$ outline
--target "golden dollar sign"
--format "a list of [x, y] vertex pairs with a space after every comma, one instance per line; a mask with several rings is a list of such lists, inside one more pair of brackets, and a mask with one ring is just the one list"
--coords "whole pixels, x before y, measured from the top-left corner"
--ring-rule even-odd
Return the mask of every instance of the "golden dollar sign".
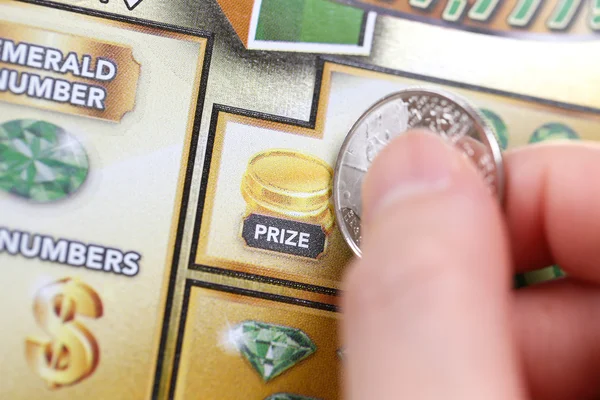
[[27, 338], [26, 343], [26, 357], [32, 369], [45, 380], [50, 388], [56, 388], [77, 383], [92, 374], [99, 362], [99, 347], [94, 337], [86, 327], [75, 319], [78, 315], [93, 318], [98, 318], [102, 316], [103, 310], [101, 299], [93, 289], [81, 282], [70, 278], [66, 278], [52, 283], [41, 288], [36, 294], [34, 301], [34, 312], [37, 323], [53, 339]]

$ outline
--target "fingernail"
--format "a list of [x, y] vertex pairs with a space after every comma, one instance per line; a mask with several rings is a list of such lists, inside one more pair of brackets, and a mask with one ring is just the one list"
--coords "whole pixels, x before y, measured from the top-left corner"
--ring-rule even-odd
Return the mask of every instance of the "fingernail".
[[363, 218], [366, 222], [382, 210], [387, 208], [392, 204], [407, 198], [420, 195], [429, 192], [439, 192], [451, 185], [453, 173], [458, 167], [459, 159], [454, 149], [438, 135], [424, 131], [408, 132], [391, 142], [377, 157], [367, 175], [363, 190], [365, 208], [363, 212]]

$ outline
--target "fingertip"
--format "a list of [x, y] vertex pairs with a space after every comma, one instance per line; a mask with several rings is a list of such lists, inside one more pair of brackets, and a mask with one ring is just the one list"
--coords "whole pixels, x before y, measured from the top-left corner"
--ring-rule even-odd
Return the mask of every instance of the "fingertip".
[[458, 158], [454, 149], [438, 135], [423, 129], [415, 129], [397, 137], [388, 144], [375, 159], [365, 178], [363, 189], [363, 221], [368, 222], [377, 212], [388, 204], [399, 198], [428, 191], [436, 191], [447, 187], [450, 183], [454, 171], [458, 168]]
[[[487, 398], [489, 388], [497, 388], [494, 399], [519, 398], [519, 387], [509, 370], [516, 364], [510, 349], [510, 333], [507, 328], [507, 306], [509, 271], [506, 242], [496, 201], [470, 161], [447, 141], [429, 131], [411, 131], [395, 139], [377, 156], [368, 173], [363, 188], [363, 222], [362, 258], [352, 263], [345, 277], [342, 307], [345, 313], [343, 333], [348, 352], [349, 388], [372, 398], [415, 397], [416, 393], [430, 392], [432, 399], [452, 393], [454, 398]], [[431, 378], [436, 381], [436, 387], [425, 388], [419, 383]], [[494, 381], [504, 376], [509, 384], [500, 389]], [[468, 387], [471, 378], [488, 385]], [[400, 377], [391, 382], [389, 375]]]

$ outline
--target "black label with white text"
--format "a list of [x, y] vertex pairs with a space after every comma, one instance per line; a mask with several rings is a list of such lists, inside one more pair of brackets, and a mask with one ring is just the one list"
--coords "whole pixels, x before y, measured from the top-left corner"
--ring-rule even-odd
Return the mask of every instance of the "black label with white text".
[[242, 232], [242, 236], [249, 247], [251, 247], [316, 259], [322, 254], [325, 248], [326, 236], [320, 225], [309, 224], [297, 221], [282, 219], [265, 215], [251, 214], [244, 220]]

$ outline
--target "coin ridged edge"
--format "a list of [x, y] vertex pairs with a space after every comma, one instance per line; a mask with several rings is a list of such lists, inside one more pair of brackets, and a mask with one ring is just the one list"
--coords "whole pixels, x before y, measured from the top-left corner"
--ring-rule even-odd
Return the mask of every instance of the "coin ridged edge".
[[[348, 131], [338, 153], [332, 181], [333, 185], [332, 195], [334, 203], [334, 209], [336, 221], [343, 221], [342, 209], [340, 200], [336, 189], [339, 185], [339, 171], [341, 171], [342, 161], [342, 156], [349, 144], [353, 136], [350, 133], [354, 132], [368, 117], [373, 110], [390, 101], [396, 99], [400, 99], [404, 100], [403, 97], [414, 92], [415, 95], [422, 94], [445, 97], [459, 106], [473, 119], [476, 124], [475, 128], [481, 127], [484, 132], [479, 132], [484, 143], [491, 150], [494, 164], [496, 168], [496, 197], [503, 208], [505, 201], [505, 173], [501, 147], [492, 129], [481, 112], [464, 97], [436, 87], [411, 86], [411, 87], [396, 91], [381, 98], [366, 109]], [[354, 241], [345, 239], [352, 236], [345, 223], [338, 222], [337, 224], [342, 233], [344, 240], [357, 256], [361, 259], [362, 253], [360, 248]]]

